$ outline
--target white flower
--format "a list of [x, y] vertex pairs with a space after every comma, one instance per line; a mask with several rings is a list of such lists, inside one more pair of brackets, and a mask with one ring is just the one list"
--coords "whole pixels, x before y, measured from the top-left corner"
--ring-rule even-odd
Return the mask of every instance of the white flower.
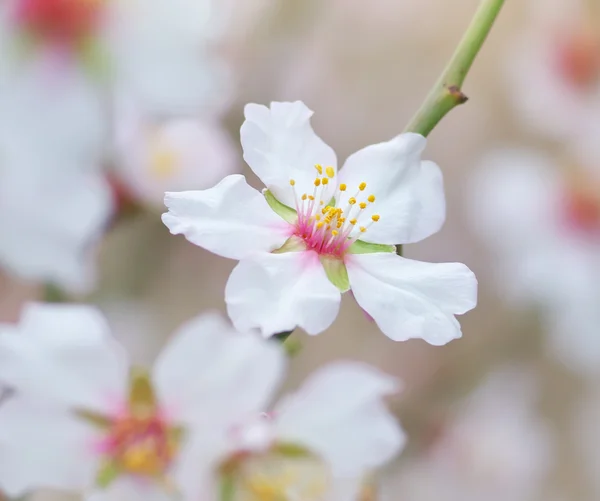
[[123, 351], [110, 335], [103, 317], [93, 308], [84, 306], [35, 304], [27, 307], [18, 326], [5, 326], [0, 335], [0, 379], [13, 392], [0, 407], [0, 485], [8, 495], [18, 495], [35, 488], [52, 488], [82, 491], [93, 499], [130, 499], [134, 497], [157, 498], [197, 489], [196, 465], [188, 462], [197, 455], [193, 448], [196, 434], [208, 435], [239, 420], [240, 416], [255, 414], [263, 409], [275, 383], [281, 376], [285, 358], [278, 347], [257, 337], [235, 333], [218, 315], [200, 316], [182, 327], [158, 358], [151, 373], [130, 367]]
[[113, 210], [113, 201], [109, 187], [100, 173], [77, 168], [71, 168], [38, 158], [40, 152], [22, 150], [18, 155], [4, 157], [7, 162], [0, 169], [0, 266], [21, 277], [38, 283], [49, 282], [71, 292], [87, 292], [93, 287], [95, 280], [95, 264], [96, 244], [103, 234]]
[[[73, 74], [88, 73], [89, 80], [101, 88], [108, 76], [111, 93], [120, 92], [136, 100], [147, 109], [157, 112], [186, 112], [203, 104], [214, 88], [212, 64], [205, 55], [205, 35], [210, 18], [211, 4], [209, 0], [113, 0], [96, 1], [82, 0], [6, 0], [1, 8], [2, 36], [6, 74], [17, 73], [42, 61], [46, 67], [45, 78], [37, 82], [41, 90], [52, 73]], [[101, 80], [98, 72], [105, 74]]]
[[270, 499], [300, 499], [304, 501], [346, 501], [355, 499], [367, 475], [390, 459], [401, 450], [405, 441], [403, 433], [383, 403], [381, 398], [397, 390], [397, 381], [368, 366], [359, 363], [339, 362], [327, 366], [311, 376], [297, 392], [284, 397], [270, 412], [248, 417], [227, 430], [225, 435], [212, 434], [213, 440], [196, 449], [200, 454], [196, 461], [204, 466], [201, 471], [204, 489], [197, 496], [201, 499], [215, 499], [216, 490], [225, 486], [232, 494], [231, 500], [259, 501]]
[[496, 254], [497, 264], [493, 267], [502, 290], [515, 305], [534, 304], [541, 306], [544, 325], [549, 334], [554, 354], [573, 369], [586, 373], [597, 374], [600, 367], [600, 339], [597, 333], [600, 317], [597, 304], [600, 299], [599, 276], [600, 200], [598, 188], [600, 184], [600, 172], [580, 168], [575, 164], [565, 166], [557, 164], [555, 160], [537, 152], [516, 150], [503, 150], [491, 154], [482, 161], [481, 169], [473, 179], [469, 212], [476, 228], [487, 241]]
[[351, 289], [360, 306], [373, 317], [383, 332], [394, 340], [422, 338], [433, 344], [444, 344], [461, 335], [460, 326], [454, 315], [467, 312], [476, 304], [476, 280], [466, 266], [455, 263], [433, 264], [417, 262], [397, 256], [393, 244], [417, 242], [438, 231], [446, 215], [441, 172], [434, 163], [419, 160], [426, 141], [417, 134], [403, 134], [387, 142], [370, 146], [350, 156], [338, 174], [336, 155], [313, 131], [310, 124], [311, 111], [301, 102], [290, 103], [272, 103], [270, 108], [253, 104], [246, 105], [241, 137], [245, 160], [268, 189], [263, 194], [250, 187], [241, 175], [230, 175], [213, 188], [204, 191], [167, 193], [165, 202], [170, 211], [162, 218], [173, 234], [183, 234], [193, 243], [225, 257], [241, 260], [229, 278], [225, 294], [229, 314], [238, 329], [259, 328], [266, 336], [300, 326], [310, 334], [320, 333], [332, 323], [338, 312], [341, 293]]
[[597, 117], [600, 107], [600, 39], [596, 28], [590, 20], [593, 16], [585, 0], [537, 0], [531, 3], [531, 14], [526, 32], [517, 37], [510, 52], [506, 67], [506, 72], [510, 86], [510, 96], [521, 119], [530, 127], [559, 140], [580, 140], [580, 136], [587, 135], [592, 142], [598, 135]]
[[389, 494], [382, 499], [401, 499], [405, 501], [432, 501], [442, 499], [449, 501], [502, 501], [508, 499], [519, 501], [528, 501], [536, 499], [553, 464], [554, 443], [551, 431], [546, 422], [536, 413], [536, 401], [538, 394], [537, 383], [530, 373], [516, 367], [507, 367], [490, 375], [460, 406], [456, 413], [439, 433], [437, 439], [423, 455], [417, 458], [413, 464], [405, 465], [400, 476], [389, 480], [389, 484], [382, 482]]
[[170, 119], [165, 121], [154, 120], [132, 105], [123, 105], [117, 124], [117, 150], [115, 170], [116, 177], [132, 197], [153, 208], [162, 206], [165, 192], [187, 188], [202, 189], [212, 186], [219, 180], [237, 170], [236, 160], [232, 143], [225, 130], [219, 125], [216, 117], [203, 119], [189, 118]]

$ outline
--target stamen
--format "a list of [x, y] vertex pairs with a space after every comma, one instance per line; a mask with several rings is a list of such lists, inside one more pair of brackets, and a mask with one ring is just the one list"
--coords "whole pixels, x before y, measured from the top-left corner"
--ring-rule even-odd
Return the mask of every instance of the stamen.
[[366, 233], [367, 228], [363, 226], [360, 227], [360, 232], [364, 233], [365, 231]]
[[353, 197], [351, 197], [348, 201], [349, 204], [352, 205], [356, 204], [356, 199]]
[[361, 182], [363, 183], [360, 183], [359, 188], [360, 191], [364, 191], [366, 189], [367, 185], [365, 182]]
[[322, 183], [323, 185], [327, 185], [329, 181], [329, 179], [325, 177], [322, 178]]
[[359, 205], [360, 209], [364, 209], [363, 210], [367, 207], [367, 205], [365, 202], [361, 202]]
[[326, 166], [326, 173], [329, 178], [333, 178], [335, 174], [335, 172], [332, 166], [328, 166], [327, 168]]
[[347, 187], [346, 184], [343, 183], [339, 185], [339, 190], [342, 192], [346, 191]]
[[376, 214], [375, 214], [373, 216], [372, 214], [371, 220], [372, 218], [373, 222], [378, 222], [380, 219], [380, 215]]
[[374, 195], [370, 195], [368, 198], [368, 201], [371, 203], [375, 202], [375, 198], [376, 199]]
[[357, 221], [358, 220], [354, 218], [352, 219], [348, 222], [352, 225], [356, 225]]
[[316, 163], [315, 168], [319, 174], [320, 175], [322, 175], [323, 171], [323, 169], [321, 165]]
[[296, 183], [294, 179], [290, 179], [289, 183], [292, 187], [295, 186]]
[[314, 185], [317, 187], [321, 185], [321, 180], [320, 178], [316, 178], [314, 181]]
[[308, 198], [306, 193], [304, 194], [303, 194], [301, 198], [303, 201], [307, 200], [307, 198]]

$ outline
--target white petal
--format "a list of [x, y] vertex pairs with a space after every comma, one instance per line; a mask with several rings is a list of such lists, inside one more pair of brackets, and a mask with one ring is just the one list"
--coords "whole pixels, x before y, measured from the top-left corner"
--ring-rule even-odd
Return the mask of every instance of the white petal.
[[[318, 175], [314, 165], [330, 166], [337, 169], [337, 160], [334, 151], [315, 134], [309, 121], [313, 113], [301, 101], [291, 103], [287, 102], [282, 103], [272, 102], [270, 108], [255, 104], [248, 104], [245, 108], [245, 121], [241, 128], [241, 140], [244, 151], [244, 159], [269, 190], [271, 190], [279, 201], [294, 208], [295, 203], [294, 193], [289, 183], [292, 178], [296, 183], [295, 188], [298, 194], [313, 192], [315, 179]], [[321, 198], [328, 201], [335, 189], [334, 183], [330, 183], [328, 191], [330, 195], [325, 194]]]
[[367, 365], [347, 362], [332, 364], [318, 371], [310, 377], [296, 393], [286, 397], [275, 408], [277, 435], [279, 440], [304, 446], [320, 455], [330, 464], [335, 476], [361, 476], [368, 470], [382, 465], [399, 452], [405, 441], [404, 434], [384, 404], [383, 397], [398, 391], [398, 384], [396, 380]]
[[120, 113], [118, 146], [119, 150], [119, 161], [116, 167], [116, 173], [132, 194], [143, 202], [153, 207], [162, 206], [165, 192], [170, 191], [205, 189], [213, 186], [224, 177], [235, 172], [238, 168], [231, 139], [216, 121], [204, 121], [186, 118], [169, 120], [155, 125], [148, 117], [141, 116], [139, 112], [123, 105]]
[[458, 263], [426, 263], [406, 259], [391, 253], [350, 255], [346, 262], [352, 291], [358, 303], [375, 321], [384, 334], [396, 341], [402, 341], [414, 338], [421, 338], [433, 345], [442, 345], [462, 335], [460, 325], [453, 315], [465, 313], [475, 307], [477, 295], [477, 281], [474, 275], [465, 265]]
[[0, 488], [11, 496], [19, 496], [32, 489], [50, 488], [81, 490], [92, 481], [97, 462], [93, 447], [95, 436], [94, 430], [67, 412], [13, 395], [3, 402], [0, 408]]
[[104, 178], [99, 174], [46, 162], [44, 173], [38, 159], [32, 164], [20, 156], [19, 163], [7, 165], [0, 186], [0, 211], [5, 215], [0, 220], [0, 261], [16, 274], [31, 280], [53, 282], [70, 291], [85, 292], [93, 287], [95, 280], [95, 245], [104, 231], [113, 210], [112, 194]]
[[135, 99], [149, 112], [188, 114], [211, 104], [223, 91], [223, 83], [218, 65], [207, 57], [204, 31], [210, 15], [210, 3], [205, 1], [183, 0], [145, 2], [141, 0], [114, 1], [115, 13], [109, 40], [116, 60], [118, 85], [123, 92]]
[[445, 199], [442, 174], [438, 166], [434, 162], [421, 162], [421, 154], [426, 144], [426, 139], [418, 134], [406, 133], [386, 142], [368, 146], [349, 157], [340, 172], [340, 182], [347, 184], [347, 189], [341, 196], [338, 206], [345, 208], [349, 197], [355, 196], [361, 182], [366, 182], [367, 188], [356, 197], [359, 202], [364, 201], [372, 194], [376, 197], [359, 216], [359, 224], [365, 225], [373, 214], [381, 215], [381, 219], [370, 227], [368, 231], [360, 236], [361, 240], [375, 243], [390, 244], [413, 243], [421, 240], [440, 230], [445, 218]]
[[316, 253], [311, 252], [292, 252], [280, 254], [260, 254], [241, 261], [232, 272], [226, 285], [225, 298], [229, 315], [236, 327], [241, 330], [259, 329], [266, 336], [300, 327], [311, 335], [318, 334], [328, 328], [336, 318], [341, 298], [340, 292], [328, 279]]
[[176, 497], [176, 493], [169, 492], [165, 489], [156, 481], [139, 478], [134, 478], [125, 476], [116, 479], [113, 483], [103, 490], [97, 489], [93, 490], [85, 497], [85, 501], [130, 501], [138, 499], [143, 499], [146, 501], [173, 501]]
[[21, 393], [62, 406], [105, 412], [114, 408], [124, 396], [127, 382], [128, 364], [120, 346], [112, 339], [104, 318], [95, 308], [79, 305], [64, 305], [30, 304], [24, 310], [21, 322], [15, 332], [4, 333], [0, 339], [0, 378]]
[[[246, 415], [264, 410], [284, 373], [285, 357], [280, 347], [250, 333], [243, 334], [236, 332], [219, 314], [204, 314], [190, 321], [177, 331], [156, 362], [153, 378], [161, 400], [175, 417], [196, 425], [203, 424], [214, 417], [213, 426], [217, 423], [223, 426]], [[207, 434], [213, 432], [207, 428]]]
[[291, 234], [292, 227], [281, 218], [270, 208], [262, 194], [248, 185], [244, 177], [240, 175], [232, 175], [227, 177], [214, 187], [209, 190], [172, 193], [166, 193], [165, 203], [170, 211], [161, 218], [172, 234], [184, 234], [189, 241], [221, 256], [234, 259], [240, 259], [256, 251], [270, 251], [280, 247]]

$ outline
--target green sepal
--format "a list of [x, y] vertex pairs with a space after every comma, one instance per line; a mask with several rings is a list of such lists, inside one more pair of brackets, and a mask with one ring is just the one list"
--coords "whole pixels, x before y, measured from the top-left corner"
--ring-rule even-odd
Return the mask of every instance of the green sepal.
[[284, 456], [296, 458], [299, 457], [308, 457], [312, 455], [307, 449], [301, 446], [295, 444], [289, 443], [278, 443], [273, 447], [273, 451], [280, 454]]
[[392, 245], [370, 243], [359, 240], [357, 240], [349, 247], [347, 252], [351, 254], [359, 254], [382, 253], [396, 253], [396, 246]]
[[101, 488], [105, 489], [111, 485], [119, 476], [121, 472], [115, 462], [111, 461], [107, 461], [101, 465], [99, 470], [96, 476], [96, 485]]
[[129, 403], [131, 413], [136, 416], [144, 416], [155, 412], [157, 405], [156, 397], [148, 371], [145, 368], [133, 367], [130, 372]]
[[77, 417], [85, 421], [89, 424], [96, 428], [103, 430], [107, 430], [111, 427], [113, 422], [111, 418], [95, 412], [81, 409], [77, 409], [73, 411]]
[[287, 222], [291, 224], [295, 224], [297, 220], [297, 214], [295, 210], [278, 201], [274, 195], [268, 190], [264, 190], [263, 193], [267, 202], [273, 211], [277, 214], [283, 219]]
[[272, 253], [278, 254], [281, 253], [294, 252], [298, 252], [306, 250], [306, 245], [302, 239], [294, 235], [287, 240], [281, 247], [272, 251]]
[[233, 501], [235, 498], [236, 483], [233, 474], [229, 473], [221, 473], [220, 477], [219, 496], [219, 501]]
[[350, 290], [350, 284], [346, 267], [343, 261], [337, 258], [324, 256], [319, 257], [328, 278], [342, 293]]

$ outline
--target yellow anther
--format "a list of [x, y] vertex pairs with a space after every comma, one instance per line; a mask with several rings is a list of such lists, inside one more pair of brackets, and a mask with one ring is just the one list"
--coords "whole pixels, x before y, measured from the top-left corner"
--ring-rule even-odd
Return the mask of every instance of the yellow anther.
[[291, 186], [295, 186], [295, 182], [296, 183], [294, 179], [290, 179], [289, 183]]
[[[339, 217], [339, 221], [343, 224], [346, 220], [347, 219], [343, 217]], [[341, 215], [341, 212], [340, 213]]]
[[379, 221], [380, 219], [380, 215], [376, 214], [372, 215], [371, 219], [375, 222]]
[[371, 204], [372, 203], [375, 201], [375, 197], [374, 195], [370, 195], [368, 198], [368, 200]]
[[346, 191], [346, 184], [343, 183], [339, 185], [339, 190], [342, 192]]
[[307, 194], [303, 194], [301, 198], [303, 201], [307, 199], [307, 197], [308, 199]]
[[348, 201], [349, 204], [352, 205], [356, 204], [356, 199], [353, 197], [351, 197]]
[[321, 182], [321, 179], [320, 178], [316, 178], [314, 181], [314, 185], [317, 187], [320, 186]]
[[321, 222], [317, 223], [317, 228], [320, 229], [324, 226], [325, 223], [323, 221], [319, 221]]
[[309, 200], [314, 201], [315, 199], [313, 195], [310, 195], [308, 196]]
[[323, 171], [323, 169], [321, 165], [316, 163], [315, 168], [319, 174], [320, 175], [322, 175]]
[[357, 223], [357, 219], [352, 219], [349, 221], [351, 225], [355, 225]]
[[331, 234], [334, 236], [337, 236], [339, 232], [336, 230], [332, 230]]
[[341, 220], [338, 220], [338, 221], [336, 225], [338, 229], [342, 227], [343, 223]]
[[322, 179], [322, 183], [323, 185], [327, 185], [329, 180], [328, 178], [324, 177]]
[[316, 214], [315, 219], [318, 221], [320, 221], [321, 217], [321, 214]]
[[367, 186], [368, 185], [364, 182], [363, 182], [359, 184], [359, 189], [360, 191], [364, 191]]
[[319, 205], [324, 205], [324, 202], [321, 200], [319, 203]]
[[360, 227], [360, 232], [364, 233], [364, 231], [365, 233], [367, 229], [363, 226]]
[[321, 209], [321, 213], [324, 214], [327, 212], [328, 208], [329, 207], [324, 207], [326, 208]]
[[359, 205], [360, 209], [365, 209], [367, 206], [368, 205], [364, 202], [361, 202]]
[[326, 173], [329, 178], [333, 178], [335, 176], [335, 172], [333, 167], [332, 166], [328, 166], [327, 168], [326, 166]]

